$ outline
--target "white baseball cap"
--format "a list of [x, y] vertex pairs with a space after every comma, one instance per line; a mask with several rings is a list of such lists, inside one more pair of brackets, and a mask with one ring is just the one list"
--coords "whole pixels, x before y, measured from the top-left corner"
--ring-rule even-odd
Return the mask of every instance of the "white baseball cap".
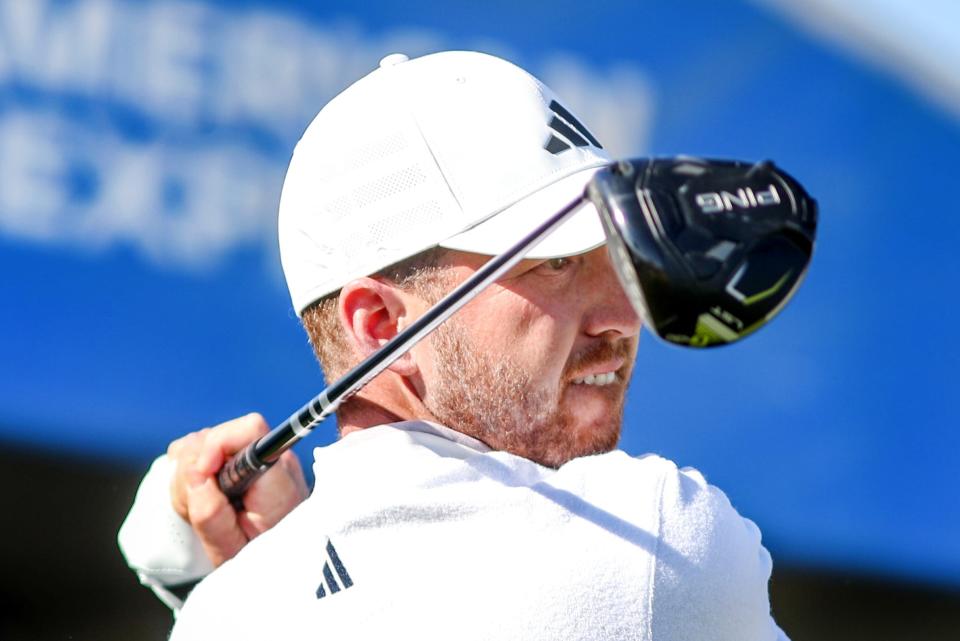
[[[385, 57], [378, 68], [330, 101], [313, 120], [296, 147], [285, 179], [279, 208], [279, 238], [282, 264], [293, 304], [299, 316], [311, 303], [336, 291], [352, 279], [368, 275], [434, 246], [490, 255], [500, 254], [549, 216], [579, 196], [596, 169], [611, 162], [594, 137], [539, 80], [505, 60], [477, 52], [442, 52], [410, 60], [400, 53]], [[547, 258], [581, 254], [606, 242], [596, 211], [589, 204], [531, 251], [528, 257]]]

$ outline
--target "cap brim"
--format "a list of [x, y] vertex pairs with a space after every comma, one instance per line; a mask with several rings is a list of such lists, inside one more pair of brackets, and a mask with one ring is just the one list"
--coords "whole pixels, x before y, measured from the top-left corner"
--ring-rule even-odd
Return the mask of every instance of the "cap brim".
[[[530, 194], [479, 224], [439, 243], [441, 247], [485, 255], [497, 255], [507, 250], [550, 216], [584, 194], [585, 187], [594, 174], [604, 165], [581, 170], [554, 182]], [[595, 208], [588, 200], [581, 209], [528, 253], [527, 258], [541, 259], [575, 255], [587, 252], [604, 244], [607, 239]]]

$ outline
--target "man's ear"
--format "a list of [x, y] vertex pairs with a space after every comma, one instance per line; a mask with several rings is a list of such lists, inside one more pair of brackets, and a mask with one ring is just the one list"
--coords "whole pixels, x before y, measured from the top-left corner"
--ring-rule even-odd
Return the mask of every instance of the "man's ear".
[[[338, 313], [339, 321], [352, 347], [364, 359], [380, 348], [391, 339], [410, 322], [410, 314], [401, 291], [391, 284], [368, 277], [364, 277], [349, 282], [342, 288], [339, 296]], [[411, 376], [417, 372], [417, 367], [411, 355], [406, 353], [387, 368], [403, 376]]]

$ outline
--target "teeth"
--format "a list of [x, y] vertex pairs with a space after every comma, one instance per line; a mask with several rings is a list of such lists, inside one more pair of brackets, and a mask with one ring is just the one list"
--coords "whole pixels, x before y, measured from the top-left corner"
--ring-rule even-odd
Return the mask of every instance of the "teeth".
[[573, 379], [573, 384], [604, 385], [608, 385], [614, 383], [616, 379], [616, 372], [609, 372], [602, 374], [593, 374], [580, 378]]

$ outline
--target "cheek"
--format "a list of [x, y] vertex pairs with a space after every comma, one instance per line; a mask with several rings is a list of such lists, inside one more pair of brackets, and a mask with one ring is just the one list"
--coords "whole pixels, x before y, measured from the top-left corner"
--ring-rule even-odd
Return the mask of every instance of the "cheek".
[[509, 291], [502, 291], [477, 309], [485, 318], [472, 323], [477, 346], [488, 351], [491, 355], [509, 360], [529, 373], [536, 379], [554, 379], [559, 377], [568, 358], [575, 340], [576, 332], [558, 321], [559, 316], [553, 311], [547, 309]]

